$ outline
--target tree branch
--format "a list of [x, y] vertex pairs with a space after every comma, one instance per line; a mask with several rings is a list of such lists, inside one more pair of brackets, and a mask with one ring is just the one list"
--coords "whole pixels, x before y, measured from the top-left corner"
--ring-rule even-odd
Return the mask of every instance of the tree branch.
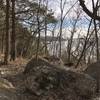
[[85, 1], [83, 0], [79, 0], [80, 4], [83, 9], [83, 10], [87, 15], [93, 19], [100, 21], [100, 17], [96, 15], [94, 17], [94, 13], [93, 13], [89, 10], [88, 9], [85, 4]]

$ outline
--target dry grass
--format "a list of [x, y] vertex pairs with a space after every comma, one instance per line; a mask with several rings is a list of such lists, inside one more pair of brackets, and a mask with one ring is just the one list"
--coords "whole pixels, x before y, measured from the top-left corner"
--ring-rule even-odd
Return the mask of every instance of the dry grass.
[[28, 61], [28, 59], [25, 59], [21, 57], [18, 57], [18, 59], [17, 57], [15, 61], [10, 61], [9, 64], [17, 65], [18, 66], [22, 65], [26, 65]]
[[24, 59], [21, 57], [18, 58], [17, 57], [15, 61], [9, 61], [8, 65], [0, 65], [0, 75], [3, 76], [11, 75], [15, 75], [19, 73], [23, 72], [24, 69], [28, 61], [27, 59]]

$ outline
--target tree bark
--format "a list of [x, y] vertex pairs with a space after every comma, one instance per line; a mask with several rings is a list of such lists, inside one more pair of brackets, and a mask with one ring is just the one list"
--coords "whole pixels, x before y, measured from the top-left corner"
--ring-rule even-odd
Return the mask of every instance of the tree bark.
[[3, 55], [4, 51], [4, 38], [5, 34], [4, 33], [6, 32], [3, 31], [1, 42], [1, 52]]
[[9, 0], [6, 0], [6, 39], [5, 44], [6, 42], [5, 46], [5, 50], [4, 63], [7, 64], [8, 62], [9, 49], [9, 9], [10, 3], [9, 5]]
[[63, 1], [61, 0], [60, 5], [61, 14], [60, 23], [60, 30], [59, 43], [59, 47], [60, 45], [59, 50], [59, 58], [61, 58], [61, 54], [62, 46], [62, 32], [63, 20]]
[[9, 59], [14, 61], [15, 59], [15, 36], [16, 38], [15, 31], [15, 0], [11, 0], [12, 4], [12, 28], [11, 41], [11, 50], [10, 52], [11, 58]]
[[[96, 21], [97, 20], [93, 19], [94, 25], [95, 34], [96, 42], [96, 51], [97, 61], [99, 61], [99, 48], [98, 39], [98, 35], [97, 28]], [[98, 1], [95, 8], [94, 1], [95, 0], [92, 0], [92, 4], [93, 8], [94, 18], [97, 14], [97, 8], [96, 10], [98, 3]]]
[[[75, 68], [77, 68], [83, 56], [88, 42], [90, 37], [87, 36], [89, 36], [90, 28], [92, 23], [92, 19], [91, 19], [88, 29], [87, 35], [85, 41], [83, 48], [83, 49], [79, 58], [75, 66]], [[92, 33], [91, 32], [91, 34], [92, 34]]]
[[36, 55], [37, 63], [38, 61], [38, 56], [40, 44], [40, 20], [39, 16], [40, 10], [40, 6], [41, 0], [39, 0], [39, 8], [37, 10], [37, 25], [38, 29], [37, 27], [38, 31], [38, 33], [37, 44]]
[[45, 55], [47, 55], [47, 3], [45, 9], [46, 9], [45, 16]]

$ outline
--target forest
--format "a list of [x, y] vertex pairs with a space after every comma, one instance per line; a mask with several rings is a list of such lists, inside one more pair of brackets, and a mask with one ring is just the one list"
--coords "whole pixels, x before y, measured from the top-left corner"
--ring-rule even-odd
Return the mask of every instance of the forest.
[[99, 100], [100, 98], [100, 0], [0, 0], [0, 100]]

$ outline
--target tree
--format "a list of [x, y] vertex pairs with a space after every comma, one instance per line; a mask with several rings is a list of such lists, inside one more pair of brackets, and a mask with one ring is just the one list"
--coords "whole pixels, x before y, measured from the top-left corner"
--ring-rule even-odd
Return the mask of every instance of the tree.
[[96, 1], [96, 4], [94, 4], [94, 0], [92, 0], [92, 6], [93, 12], [92, 12], [86, 7], [85, 2], [86, 1], [80, 0], [79, 1], [81, 6], [87, 15], [91, 17], [93, 20], [95, 32], [96, 44], [97, 60], [98, 62], [99, 58], [99, 52], [98, 39], [97, 29], [96, 20], [100, 21], [100, 17], [97, 12], [98, 12], [100, 5], [99, 4], [99, 0]]
[[71, 7], [72, 8], [67, 9], [69, 10], [64, 13], [65, 7], [67, 3], [66, 0], [62, 1], [64, 0], [60, 0], [60, 28], [59, 35], [60, 33], [59, 38], [59, 56], [61, 59], [61, 55], [62, 45], [61, 47], [62, 41], [61, 42], [62, 38], [62, 33], [63, 23], [67, 15], [70, 11], [75, 5], [78, 1], [75, 2]]
[[15, 32], [15, 0], [11, 0], [12, 4], [12, 28], [11, 41], [11, 50], [10, 52], [11, 58], [9, 59], [14, 61], [15, 59], [15, 41], [16, 37]]
[[77, 8], [75, 12], [76, 14], [76, 18], [73, 18], [72, 21], [72, 27], [70, 39], [68, 41], [68, 49], [67, 47], [68, 53], [68, 62], [70, 63], [71, 62], [71, 58], [72, 46], [74, 35], [76, 32], [77, 23], [79, 20], [81, 12], [80, 13], [79, 7], [78, 10]]
[[[12, 32], [8, 35], [9, 37], [9, 41], [5, 43], [6, 38], [5, 29], [6, 31], [5, 25], [6, 27], [5, 22], [6, 8], [5, 1], [3, 4], [3, 0], [0, 0], [0, 49], [3, 54], [3, 49], [6, 49], [6, 43], [8, 43], [10, 42], [9, 46], [10, 46], [8, 53], [8, 55], [12, 55], [10, 57], [11, 60], [14, 60], [15, 50], [15, 39], [16, 41], [16, 57], [20, 56], [25, 57], [32, 57], [32, 55], [36, 54], [36, 47], [37, 41], [36, 43], [38, 31], [38, 26], [36, 17], [37, 15], [37, 10], [39, 7], [38, 3], [34, 1], [25, 0], [24, 2], [21, 0], [17, 0], [15, 3], [15, 0], [9, 1], [9, 32]], [[46, 13], [46, 7], [43, 3], [42, 5], [43, 2], [42, 2], [40, 7], [40, 11], [38, 15], [39, 15], [40, 19], [40, 31], [42, 31], [44, 32], [46, 28], [45, 27], [45, 17], [46, 19], [46, 23], [47, 25], [51, 23], [53, 23], [53, 19], [55, 19], [53, 15], [55, 13], [52, 13], [50, 9], [49, 11], [47, 7], [47, 14], [48, 15], [44, 16]], [[44, 47], [44, 42], [40, 41], [39, 54], [43, 54], [44, 50], [44, 48], [42, 49], [40, 48]], [[16, 26], [15, 24], [16, 22]], [[48, 51], [47, 52], [48, 54]]]
[[83, 46], [83, 48], [79, 58], [75, 66], [77, 69], [77, 67], [79, 64], [83, 56], [85, 51], [86, 51], [87, 44], [89, 40], [90, 36], [89, 37], [90, 33], [89, 35], [90, 31], [92, 20], [91, 20], [89, 24], [87, 35], [84, 42], [85, 42]]
[[[98, 34], [97, 29], [96, 20], [94, 18], [93, 20], [95, 32], [96, 43], [96, 47], [97, 57], [97, 61], [99, 61], [99, 51], [98, 38]], [[98, 6], [99, 0], [97, 0], [96, 5], [96, 6], [95, 8], [94, 1], [95, 0], [92, 0], [93, 12], [94, 16], [98, 15], [97, 14], [97, 12], [98, 8], [97, 10]]]
[[7, 64], [8, 62], [9, 50], [9, 6], [10, 8], [9, 0], [6, 0], [6, 38], [5, 51], [4, 63]]
[[[100, 16], [97, 15], [97, 13], [96, 13], [99, 8], [99, 2], [98, 4], [99, 0], [97, 0], [97, 5], [94, 10], [95, 10], [96, 15], [95, 16], [93, 11], [92, 13], [87, 7], [86, 8], [85, 1], [83, 0], [79, 0], [80, 4], [80, 5], [83, 9], [85, 13], [93, 19], [95, 19], [99, 21], [100, 21]], [[94, 0], [91, 1], [93, 2]]]
[[60, 21], [60, 29], [59, 42], [60, 46], [59, 51], [59, 56], [61, 59], [61, 48], [62, 50], [61, 46], [62, 40], [61, 42], [62, 34], [62, 30], [64, 18], [63, 20], [63, 14], [64, 6], [66, 2], [66, 0], [64, 1], [64, 5], [63, 2], [63, 0], [61, 0], [60, 5], [61, 14]]
[[38, 61], [38, 56], [40, 43], [40, 19], [39, 15], [40, 11], [41, 0], [39, 0], [39, 4], [38, 2], [39, 8], [37, 10], [37, 28], [38, 26], [37, 30], [38, 28], [38, 32], [37, 45], [36, 54], [36, 58]]

